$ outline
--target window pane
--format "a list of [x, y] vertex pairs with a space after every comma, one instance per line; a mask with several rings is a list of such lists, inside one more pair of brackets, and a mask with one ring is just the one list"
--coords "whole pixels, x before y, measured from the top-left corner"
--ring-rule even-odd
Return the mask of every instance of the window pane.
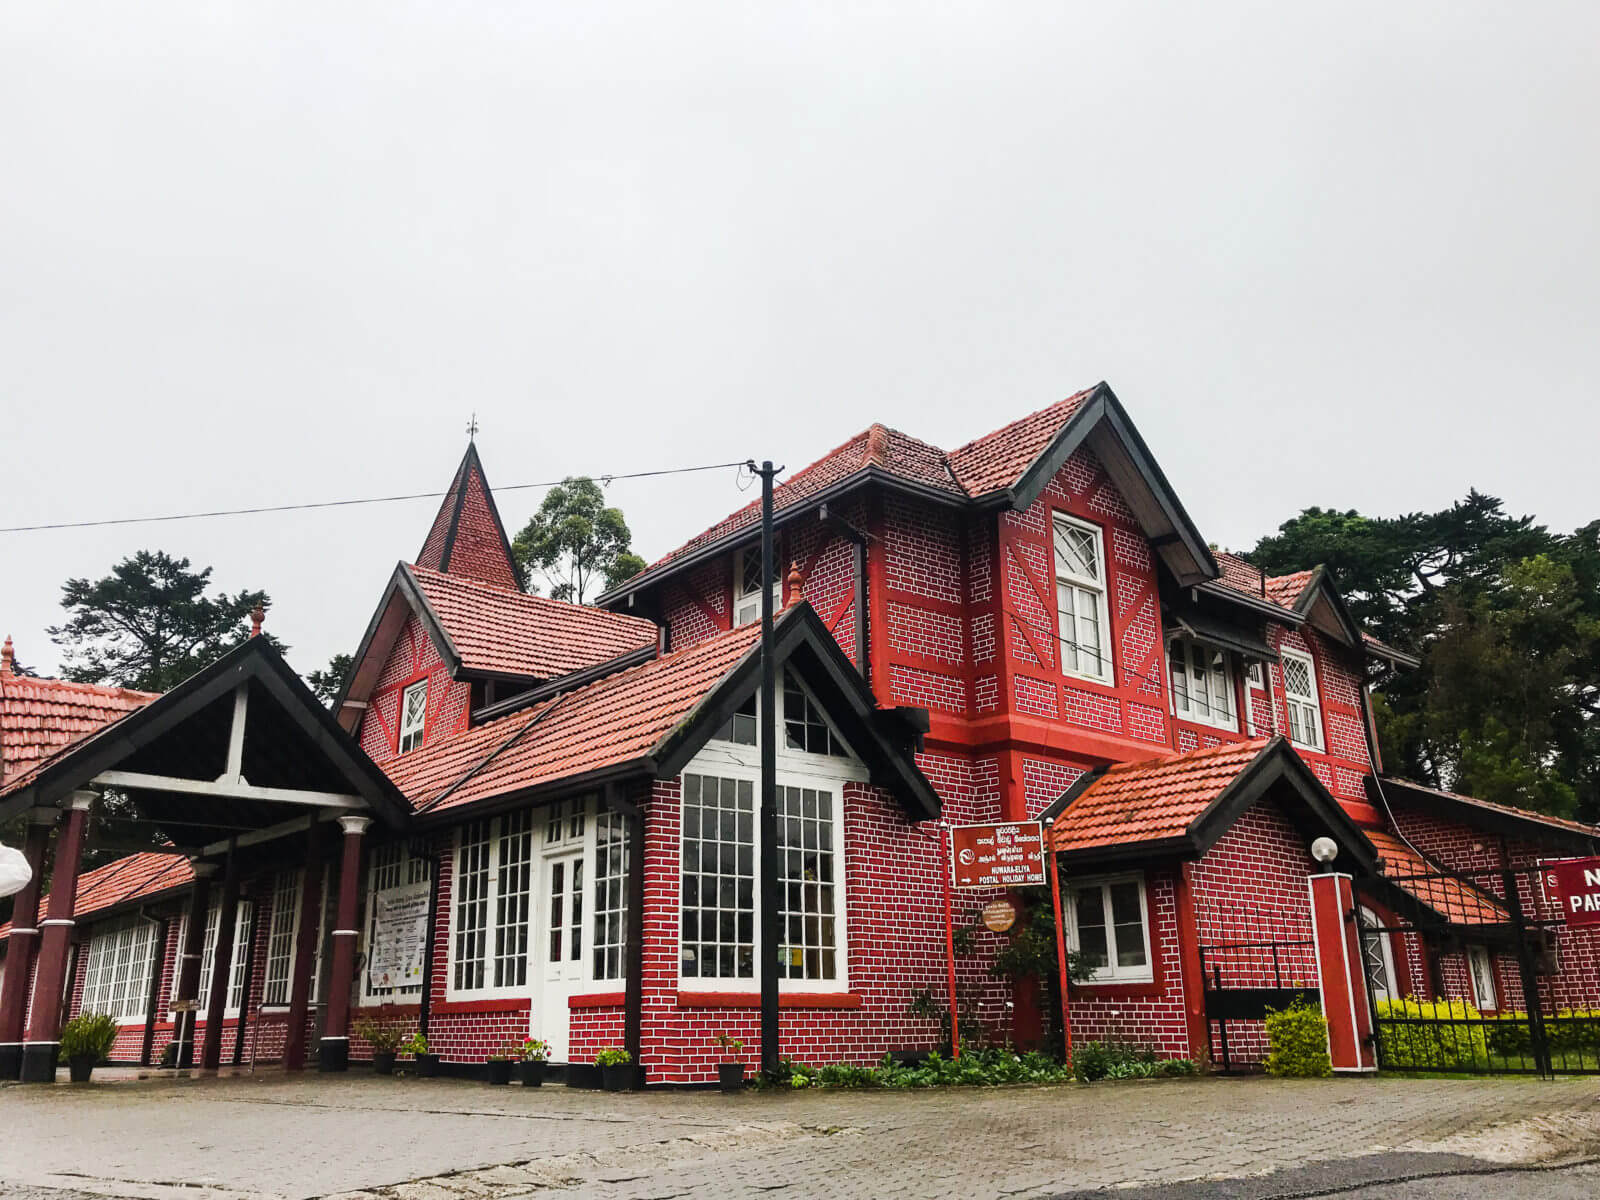
[[1141, 899], [1141, 885], [1134, 880], [1111, 884], [1109, 889], [1117, 952], [1117, 966], [1122, 967], [1143, 967], [1147, 960]]
[[1075, 902], [1079, 950], [1088, 965], [1098, 968], [1106, 967], [1109, 961], [1103, 897], [1103, 891], [1098, 888], [1090, 888], [1077, 894]]
[[[748, 781], [685, 774], [683, 792], [684, 835], [681, 844], [681, 971], [685, 978], [752, 978], [754, 963], [753, 924], [753, 842], [754, 790]], [[702, 834], [693, 840], [688, 832], [692, 822]]]
[[780, 922], [784, 944], [780, 946], [779, 977], [794, 979], [833, 979], [836, 962], [832, 856], [816, 852], [825, 830], [831, 831], [833, 820], [833, 795], [826, 790], [780, 786], [777, 793], [781, 903]]
[[[596, 832], [593, 936], [594, 976], [596, 980], [622, 978], [621, 969], [626, 906], [627, 851], [625, 818], [606, 809], [599, 813], [596, 820]], [[685, 902], [689, 898], [685, 888]]]

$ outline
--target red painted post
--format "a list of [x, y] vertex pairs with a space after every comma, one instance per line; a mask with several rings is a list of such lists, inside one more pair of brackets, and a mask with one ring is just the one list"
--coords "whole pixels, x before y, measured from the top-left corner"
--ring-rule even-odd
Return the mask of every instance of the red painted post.
[[[231, 851], [225, 866], [216, 937], [212, 958], [211, 983], [206, 1011], [207, 1025], [203, 1039], [199, 1067], [205, 1071], [216, 1071], [220, 1066], [223, 1029], [230, 985], [239, 902], [240, 882], [236, 856]], [[241, 1005], [240, 1021], [244, 1021], [246, 1015]]]
[[284, 1064], [286, 1072], [304, 1069], [312, 974], [318, 948], [317, 939], [321, 929], [321, 914], [324, 906], [322, 886], [323, 869], [319, 826], [314, 822], [309, 832], [291, 979], [288, 1027], [285, 1037]]
[[1328, 1028], [1328, 1043], [1332, 1069], [1337, 1073], [1363, 1073], [1377, 1070], [1371, 1015], [1364, 989], [1366, 984], [1359, 935], [1354, 916], [1354, 898], [1350, 876], [1331, 872], [1308, 877], [1313, 935], [1323, 1012]]
[[942, 866], [944, 906], [946, 926], [948, 999], [951, 1022], [951, 1046], [953, 1058], [960, 1058], [959, 1026], [953, 939], [952, 859], [950, 834], [947, 826], [942, 826], [943, 862]]
[[0, 1081], [18, 1079], [21, 1071], [24, 1027], [28, 1008], [29, 986], [39, 943], [38, 910], [45, 856], [52, 826], [58, 816], [54, 809], [36, 809], [29, 812], [23, 852], [31, 874], [30, 882], [14, 897], [8, 951], [5, 962], [3, 983], [0, 987]]
[[358, 899], [363, 836], [372, 819], [362, 816], [343, 816], [338, 819], [344, 835], [336, 919], [337, 925], [332, 934], [331, 960], [325, 1022], [319, 1057], [319, 1070], [325, 1072], [345, 1071], [348, 1067], [350, 995], [354, 979], [354, 964], [359, 931], [357, 927]]
[[1050, 832], [1046, 831], [1045, 840], [1050, 866], [1050, 878], [1056, 937], [1059, 979], [1059, 987], [1064, 1046], [1064, 1061], [1070, 1066], [1072, 1058], [1072, 1042], [1070, 1013], [1069, 974], [1065, 928], [1060, 894], [1058, 857], [1054, 849]]
[[78, 874], [89, 809], [95, 797], [93, 792], [79, 790], [71, 795], [58, 828], [47, 915], [41, 923], [36, 974], [20, 1073], [23, 1082], [54, 1082], [56, 1074], [64, 988], [73, 930]]

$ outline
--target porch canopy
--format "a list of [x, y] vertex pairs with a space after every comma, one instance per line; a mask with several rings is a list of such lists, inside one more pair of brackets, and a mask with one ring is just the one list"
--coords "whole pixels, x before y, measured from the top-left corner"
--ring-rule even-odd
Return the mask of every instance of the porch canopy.
[[[148, 850], [161, 845], [192, 858], [195, 876], [174, 1010], [188, 1014], [178, 1038], [181, 1054], [192, 1054], [199, 967], [213, 878], [220, 873], [221, 897], [213, 970], [228, 977], [241, 875], [268, 862], [308, 863], [336, 820], [344, 840], [327, 1031], [323, 1040], [324, 1065], [336, 1064], [347, 1041], [339, 974], [354, 971], [356, 890], [362, 837], [373, 822], [393, 831], [407, 827], [411, 811], [400, 793], [294, 673], [266, 638], [253, 637], [171, 691], [49, 757], [0, 791], [0, 822], [27, 812], [38, 826], [60, 813], [46, 919], [38, 921], [39, 890], [14, 920], [4, 993], [6, 1001], [26, 990], [17, 937], [37, 935], [37, 966], [33, 1003], [21, 1054], [23, 1077], [53, 1077], [60, 1018], [60, 1000], [73, 922], [79, 861], [94, 809], [93, 840], [102, 847]], [[200, 1066], [217, 1066], [226, 988], [212, 988]], [[0, 1015], [0, 1044], [17, 1044], [7, 1007]], [[44, 859], [43, 837], [31, 843], [36, 877]], [[295, 980], [298, 1007], [303, 1010], [310, 980]], [[319, 885], [320, 871], [307, 869], [307, 890]]]

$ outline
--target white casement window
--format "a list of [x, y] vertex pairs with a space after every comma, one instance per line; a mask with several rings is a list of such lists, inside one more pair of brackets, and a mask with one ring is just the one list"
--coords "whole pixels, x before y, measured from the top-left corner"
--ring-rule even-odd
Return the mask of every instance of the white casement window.
[[1491, 955], [1486, 947], [1474, 946], [1467, 949], [1466, 954], [1472, 985], [1475, 1006], [1481, 1011], [1494, 1011], [1499, 1009]]
[[[827, 719], [806, 688], [793, 673], [785, 671], [777, 694], [779, 701], [777, 725], [780, 733], [783, 752], [847, 759], [852, 757], [852, 752]], [[752, 692], [712, 738], [744, 746], [756, 746], [758, 742], [758, 694]]]
[[[363, 961], [370, 961], [377, 934], [381, 909], [389, 899], [417, 887], [425, 887], [432, 881], [428, 859], [411, 855], [405, 843], [395, 842], [374, 848], [368, 860], [364, 911], [366, 915], [363, 933]], [[422, 980], [391, 986], [374, 986], [370, 971], [363, 969], [361, 973], [361, 1000], [363, 1004], [402, 1003], [421, 996]]]
[[[740, 626], [761, 620], [761, 550], [759, 544], [742, 550], [734, 555], [733, 594], [733, 626]], [[782, 608], [781, 579], [776, 578], [771, 582], [774, 615]], [[777, 567], [778, 555], [774, 552], [774, 574], [778, 574]]]
[[402, 694], [398, 748], [398, 753], [405, 753], [422, 744], [426, 721], [427, 707], [428, 679], [425, 678], [405, 688]]
[[1097, 681], [1112, 682], [1112, 663], [1103, 536], [1100, 527], [1057, 513], [1054, 520], [1054, 557], [1062, 668], [1068, 674]]
[[[253, 928], [253, 904], [242, 899], [237, 904], [234, 942], [228, 982], [228, 991], [224, 1006], [224, 1016], [237, 1017], [244, 999], [245, 983], [244, 961], [248, 954], [248, 942]], [[198, 1013], [203, 1018], [208, 1009], [220, 917], [221, 901], [219, 897], [209, 906], [204, 934], [197, 995]], [[181, 949], [186, 939], [187, 916], [180, 920], [178, 944], [180, 948], [175, 967], [172, 994], [176, 996], [183, 961]]]
[[143, 919], [135, 918], [97, 931], [86, 947], [86, 970], [80, 1012], [106, 1014], [123, 1023], [145, 1019], [154, 960], [156, 926]]
[[525, 994], [527, 990], [533, 872], [534, 813], [529, 809], [471, 823], [460, 832], [456, 851], [452, 913], [450, 990], [454, 994], [482, 996]]
[[627, 874], [628, 870], [627, 822], [623, 815], [601, 809], [595, 820], [595, 853], [592, 952], [593, 980], [622, 980], [626, 975]]
[[301, 872], [292, 868], [277, 873], [272, 893], [262, 1002], [264, 1006], [283, 1006], [289, 1003], [300, 910]]
[[1234, 699], [1234, 676], [1231, 657], [1226, 651], [1184, 638], [1175, 638], [1168, 645], [1173, 714], [1177, 717], [1231, 731], [1238, 728]]
[[[716, 767], [716, 774], [687, 772], [682, 777], [680, 865], [680, 979], [685, 986], [744, 989], [758, 984], [756, 965], [759, 859], [756, 832], [758, 770]], [[841, 787], [795, 774], [787, 776], [781, 769], [778, 790], [779, 975], [788, 990], [837, 991], [847, 988], [844, 939]]]
[[1089, 983], [1149, 982], [1153, 980], [1146, 891], [1142, 877], [1131, 875], [1075, 882], [1064, 899], [1068, 919], [1070, 944], [1094, 970]]
[[1322, 726], [1314, 664], [1310, 657], [1300, 652], [1285, 649], [1280, 652], [1290, 738], [1293, 743], [1319, 752], [1323, 747]]

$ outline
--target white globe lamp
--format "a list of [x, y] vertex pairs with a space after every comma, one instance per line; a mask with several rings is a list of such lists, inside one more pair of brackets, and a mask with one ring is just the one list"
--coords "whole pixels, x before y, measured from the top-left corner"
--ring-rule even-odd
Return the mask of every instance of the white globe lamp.
[[32, 874], [26, 858], [21, 851], [8, 846], [0, 845], [0, 897], [11, 896], [22, 890], [32, 880]]

